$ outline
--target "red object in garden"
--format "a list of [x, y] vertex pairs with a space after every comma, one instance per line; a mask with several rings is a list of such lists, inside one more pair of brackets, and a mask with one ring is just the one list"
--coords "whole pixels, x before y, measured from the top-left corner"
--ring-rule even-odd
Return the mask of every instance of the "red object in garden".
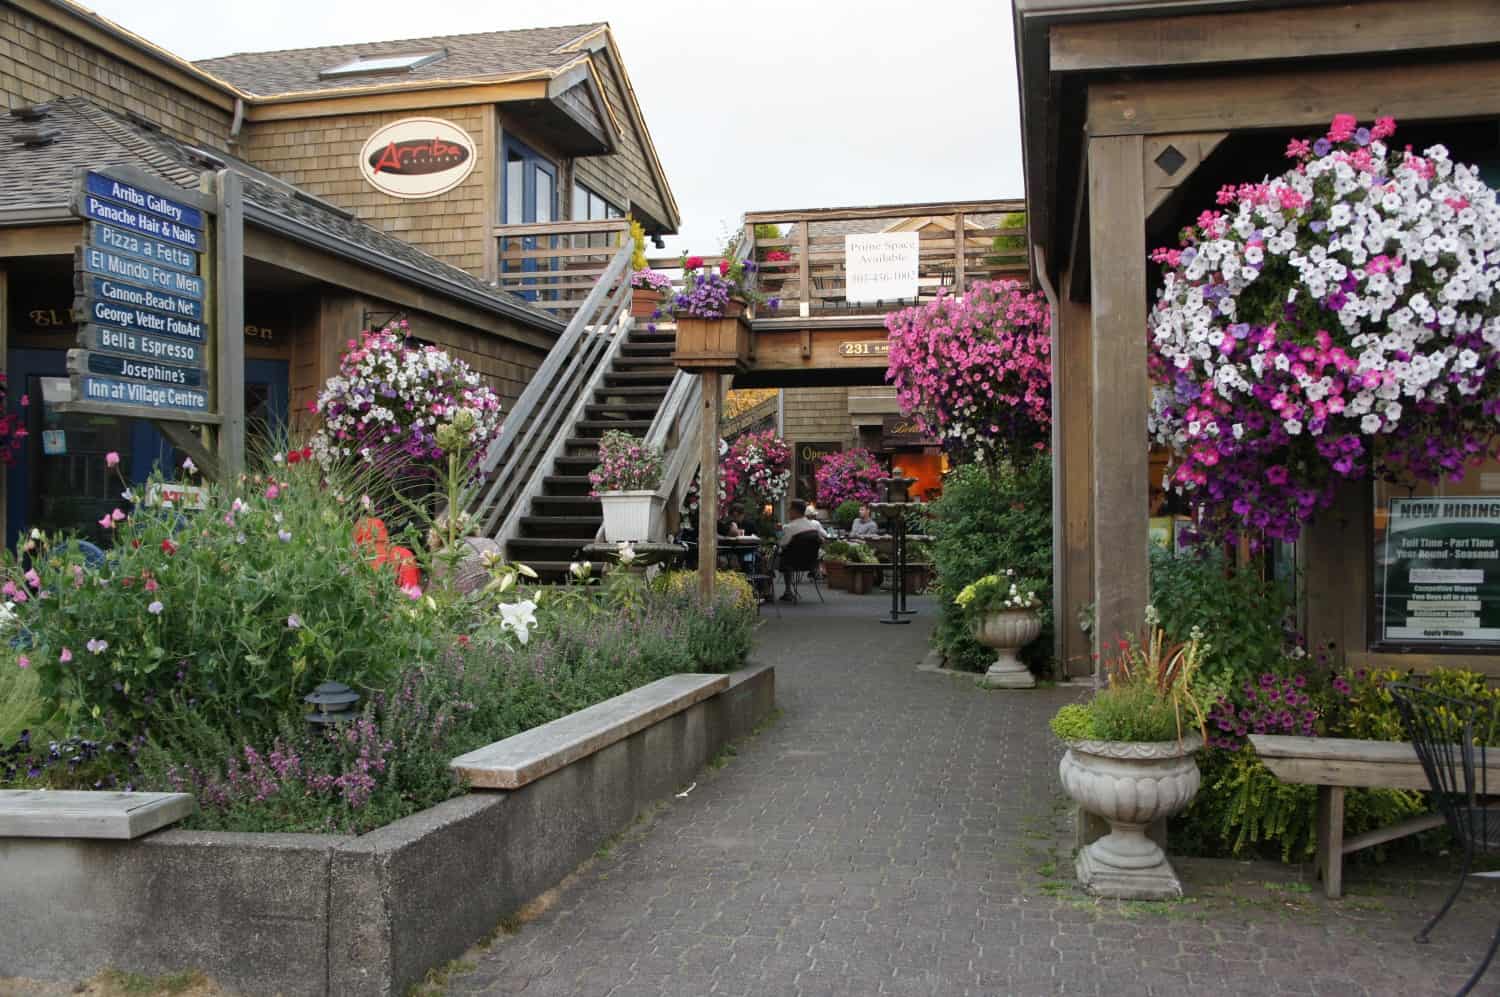
[[410, 549], [400, 546], [390, 546], [387, 527], [381, 519], [374, 517], [366, 517], [357, 522], [354, 535], [356, 545], [373, 553], [371, 563], [376, 567], [393, 566], [399, 587], [406, 589], [421, 586], [421, 571], [414, 554]]

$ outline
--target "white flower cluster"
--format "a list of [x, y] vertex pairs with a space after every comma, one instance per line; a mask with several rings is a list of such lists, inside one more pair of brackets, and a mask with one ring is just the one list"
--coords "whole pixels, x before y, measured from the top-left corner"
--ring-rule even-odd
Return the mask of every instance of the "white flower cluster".
[[470, 366], [436, 346], [408, 346], [398, 334], [390, 331], [367, 334], [345, 355], [338, 374], [328, 379], [315, 405], [325, 421], [311, 443], [319, 460], [357, 456], [368, 460], [374, 456], [372, 447], [399, 448], [418, 459], [434, 456], [436, 430], [465, 408], [471, 412], [476, 423], [470, 441], [479, 450], [497, 431], [500, 419], [499, 400]]
[[[1411, 404], [1475, 395], [1485, 387], [1486, 353], [1500, 349], [1500, 303], [1493, 297], [1500, 277], [1500, 205], [1475, 168], [1453, 163], [1444, 146], [1431, 147], [1419, 158], [1393, 152], [1377, 139], [1353, 153], [1335, 148], [1274, 180], [1240, 188], [1228, 213], [1201, 218], [1198, 245], [1167, 255], [1170, 268], [1149, 321], [1154, 350], [1169, 364], [1234, 405], [1245, 401], [1270, 370], [1291, 375], [1300, 391], [1282, 393], [1273, 407], [1285, 432], [1389, 434]], [[1190, 417], [1180, 392], [1169, 382], [1155, 387], [1151, 428], [1156, 439], [1180, 449], [1224, 433], [1223, 420]], [[1269, 276], [1277, 282], [1273, 304], [1289, 311], [1310, 300], [1322, 304], [1326, 334], [1311, 342], [1311, 329], [1276, 332], [1276, 317], [1240, 315], [1242, 305]], [[1299, 351], [1284, 349], [1292, 334], [1304, 345]], [[1245, 426], [1235, 421], [1229, 429], [1239, 439]], [[1476, 334], [1487, 349], [1473, 349]]]

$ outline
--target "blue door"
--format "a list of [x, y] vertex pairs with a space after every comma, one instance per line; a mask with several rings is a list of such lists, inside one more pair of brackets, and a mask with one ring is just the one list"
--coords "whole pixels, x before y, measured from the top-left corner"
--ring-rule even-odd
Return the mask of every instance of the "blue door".
[[[148, 420], [57, 411], [56, 404], [71, 396], [64, 350], [12, 349], [8, 356], [9, 411], [20, 416], [28, 432], [7, 475], [7, 544], [35, 526], [50, 531], [74, 531], [104, 546], [109, 539], [97, 521], [115, 508], [125, 507], [123, 477], [130, 485], [141, 485], [158, 466], [170, 476], [181, 458]], [[288, 417], [288, 362], [283, 360], [247, 360], [245, 366], [248, 448], [254, 454], [257, 439], [280, 444]], [[121, 455], [118, 469], [108, 469], [104, 455], [113, 451]]]
[[[503, 177], [502, 224], [543, 224], [555, 221], [557, 194], [556, 167], [528, 146], [514, 139], [505, 139], [505, 168]], [[529, 259], [519, 265], [507, 264], [507, 272], [519, 271], [528, 273], [550, 270], [554, 261]], [[522, 249], [534, 250], [541, 246], [555, 249], [555, 237], [547, 237], [545, 243], [533, 235], [516, 239]], [[527, 291], [524, 296], [535, 300], [538, 291]], [[543, 290], [543, 297], [555, 297], [555, 291]]]

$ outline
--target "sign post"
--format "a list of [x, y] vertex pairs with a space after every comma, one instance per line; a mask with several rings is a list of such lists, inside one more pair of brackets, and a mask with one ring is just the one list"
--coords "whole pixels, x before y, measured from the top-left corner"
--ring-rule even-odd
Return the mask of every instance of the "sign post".
[[[84, 221], [83, 241], [75, 253], [75, 312], [80, 318], [77, 346], [68, 353], [73, 399], [58, 405], [63, 410], [152, 420], [175, 446], [188, 452], [206, 473], [237, 474], [244, 466], [243, 341], [240, 335], [223, 336], [222, 331], [243, 329], [243, 217], [239, 176], [226, 170], [204, 175], [200, 190], [184, 189], [141, 170], [114, 166], [107, 171], [78, 170], [73, 195], [74, 212]], [[204, 446], [192, 427], [217, 428], [216, 459]]]

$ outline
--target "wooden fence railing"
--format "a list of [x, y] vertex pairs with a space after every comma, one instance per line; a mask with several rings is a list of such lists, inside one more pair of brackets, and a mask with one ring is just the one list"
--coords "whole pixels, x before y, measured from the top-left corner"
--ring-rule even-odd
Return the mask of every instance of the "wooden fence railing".
[[625, 218], [496, 226], [492, 233], [498, 241], [499, 281], [500, 289], [524, 296], [536, 306], [557, 313], [565, 319], [574, 313], [606, 270], [616, 253], [628, 242], [629, 222]]
[[781, 314], [824, 314], [880, 312], [912, 301], [853, 304], [846, 301], [845, 236], [905, 231], [918, 233], [918, 300], [929, 300], [943, 289], [959, 294], [974, 281], [1004, 278], [1025, 279], [1028, 275], [1024, 200], [998, 200], [897, 205], [861, 208], [753, 212], [745, 214], [742, 240], [748, 240], [759, 269], [759, 289], [781, 300]]

